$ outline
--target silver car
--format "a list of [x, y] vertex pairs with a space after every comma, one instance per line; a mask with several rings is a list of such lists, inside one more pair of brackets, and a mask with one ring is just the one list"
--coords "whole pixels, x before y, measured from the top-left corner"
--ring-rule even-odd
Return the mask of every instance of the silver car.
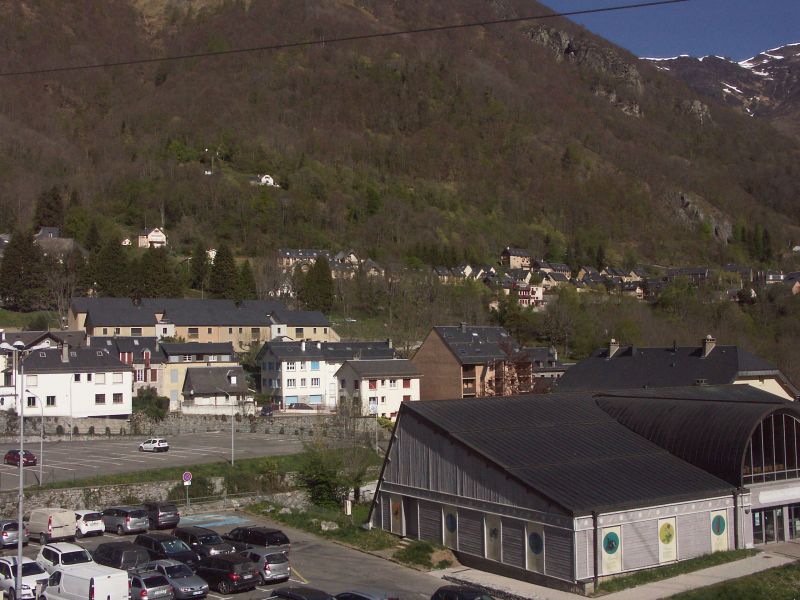
[[106, 531], [113, 531], [120, 535], [137, 532], [147, 532], [149, 524], [148, 513], [142, 506], [121, 506], [104, 509], [102, 512], [102, 520]]
[[[15, 520], [4, 519], [0, 521], [0, 546], [4, 548], [7, 547], [15, 547], [18, 543], [18, 522]], [[28, 545], [28, 531], [26, 526], [23, 526], [23, 545]]]
[[260, 583], [277, 582], [287, 582], [291, 575], [291, 567], [287, 555], [283, 552], [277, 552], [272, 548], [252, 548], [239, 553], [257, 565]]
[[208, 594], [209, 586], [204, 579], [194, 574], [192, 570], [184, 564], [176, 560], [170, 559], [160, 559], [162, 560], [152, 561], [144, 566], [145, 569], [161, 573], [173, 587], [175, 596], [178, 600], [186, 600], [194, 598], [203, 598]]
[[173, 587], [165, 577], [157, 571], [146, 571], [138, 571], [129, 575], [129, 593], [131, 598], [146, 598], [149, 600], [174, 600], [175, 598]]

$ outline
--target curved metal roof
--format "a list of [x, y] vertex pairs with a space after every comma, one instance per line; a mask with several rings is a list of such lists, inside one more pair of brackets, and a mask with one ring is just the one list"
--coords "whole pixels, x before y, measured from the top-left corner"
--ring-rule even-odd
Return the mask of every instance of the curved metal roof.
[[609, 392], [596, 396], [596, 402], [604, 411], [624, 426], [682, 459], [736, 486], [742, 485], [742, 467], [744, 453], [753, 431], [762, 420], [772, 414], [785, 412], [800, 419], [800, 412], [794, 404], [781, 398], [745, 385], [726, 386], [615, 392]]

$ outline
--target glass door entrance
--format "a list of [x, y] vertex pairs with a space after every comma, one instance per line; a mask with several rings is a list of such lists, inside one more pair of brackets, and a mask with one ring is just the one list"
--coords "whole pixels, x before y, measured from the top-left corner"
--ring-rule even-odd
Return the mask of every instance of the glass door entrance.
[[784, 541], [783, 507], [753, 511], [752, 515], [753, 521], [753, 528], [754, 544], [760, 544]]

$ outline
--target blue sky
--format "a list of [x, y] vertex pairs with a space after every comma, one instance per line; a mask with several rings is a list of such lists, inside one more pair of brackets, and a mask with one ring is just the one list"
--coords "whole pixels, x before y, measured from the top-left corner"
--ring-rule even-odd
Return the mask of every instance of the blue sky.
[[[684, 3], [657, 7], [622, 11], [572, 18], [588, 29], [641, 57], [664, 57], [686, 54], [694, 56], [718, 55], [740, 60], [748, 58], [764, 50], [795, 42], [800, 42], [800, 0], [690, 0]], [[631, 3], [636, 0], [539, 0], [557, 12], [587, 9]]]

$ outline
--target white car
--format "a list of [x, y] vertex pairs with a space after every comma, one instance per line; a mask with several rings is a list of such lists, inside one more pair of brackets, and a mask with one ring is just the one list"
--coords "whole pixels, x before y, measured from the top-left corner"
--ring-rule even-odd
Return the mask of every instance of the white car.
[[161, 452], [165, 452], [169, 450], [169, 444], [165, 439], [161, 438], [152, 438], [145, 441], [139, 445], [139, 451]]
[[48, 575], [43, 568], [32, 559], [25, 557], [22, 558], [22, 584], [20, 593], [18, 595], [15, 588], [16, 578], [16, 557], [14, 556], [0, 558], [0, 590], [5, 593], [5, 597], [16, 599], [34, 599], [37, 584], [43, 584], [47, 581]]
[[41, 548], [35, 561], [49, 574], [59, 569], [67, 569], [76, 565], [94, 564], [94, 561], [86, 549], [78, 545], [64, 542], [58, 543], [50, 543], [45, 545]]
[[82, 510], [75, 511], [76, 523], [76, 538], [80, 538], [92, 535], [103, 535], [105, 528], [102, 518], [102, 514], [96, 511]]

